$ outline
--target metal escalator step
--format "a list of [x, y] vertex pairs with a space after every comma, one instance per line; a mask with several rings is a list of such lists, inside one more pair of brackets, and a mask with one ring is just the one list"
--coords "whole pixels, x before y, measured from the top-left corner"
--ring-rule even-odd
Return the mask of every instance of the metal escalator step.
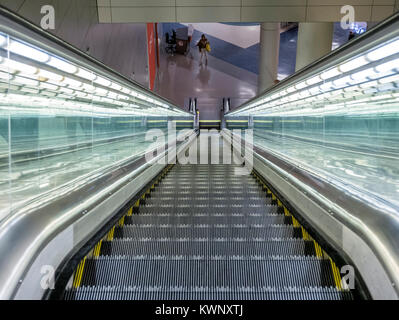
[[157, 225], [129, 225], [127, 226], [115, 228], [114, 235], [115, 239], [125, 238], [136, 239], [148, 238], [149, 239], [166, 239], [170, 238], [175, 239], [241, 239], [249, 240], [254, 239], [287, 239], [291, 238], [302, 239], [302, 233], [301, 229], [286, 225], [272, 225], [256, 227], [251, 226], [243, 227], [215, 227], [211, 228], [205, 227], [201, 228], [185, 227], [180, 228], [175, 226], [164, 227]]
[[217, 288], [169, 288], [139, 287], [129, 287], [116, 286], [112, 287], [80, 287], [66, 292], [64, 299], [67, 300], [352, 300], [352, 296], [350, 292], [346, 291], [340, 291], [335, 288], [314, 287], [308, 288], [276, 288], [272, 287], [268, 288], [239, 288], [235, 289]]
[[[259, 241], [226, 241], [203, 239], [194, 240], [190, 239], [179, 240], [175, 239], [151, 240], [144, 238], [142, 239], [118, 239], [111, 241], [105, 241], [102, 243], [100, 255], [109, 256], [123, 255], [136, 256], [144, 255], [145, 256], [182, 256], [191, 257], [198, 256], [209, 257], [225, 256], [223, 257], [234, 256], [260, 256], [264, 257], [277, 256], [296, 256], [300, 255], [315, 256], [314, 245], [312, 241], [306, 241], [299, 239], [273, 240]], [[313, 253], [308, 249], [313, 247]]]
[[125, 217], [125, 225], [135, 224], [136, 225], [201, 225], [205, 224], [210, 226], [217, 225], [251, 225], [260, 224], [264, 225], [275, 224], [284, 224], [285, 220], [285, 216], [280, 214], [272, 215], [249, 215], [207, 214], [200, 215], [200, 214], [195, 215], [191, 214], [180, 215], [176, 214], [172, 215], [161, 215], [157, 214], [149, 215], [140, 215]]
[[164, 193], [170, 193], [168, 194], [178, 195], [182, 193], [195, 195], [202, 194], [208, 195], [217, 194], [221, 195], [238, 194], [243, 197], [248, 195], [249, 196], [255, 193], [257, 197], [258, 196], [263, 197], [261, 196], [267, 197], [265, 192], [263, 191], [261, 187], [251, 188], [231, 188], [224, 186], [212, 186], [208, 188], [191, 186], [171, 186], [165, 187], [160, 185], [156, 188], [160, 188], [157, 192]]
[[[181, 197], [205, 197], [209, 199], [220, 198], [222, 197], [227, 199], [240, 197], [244, 197], [244, 194], [251, 198], [259, 197], [258, 198], [266, 197], [265, 193], [257, 191], [251, 192], [240, 191], [224, 193], [220, 191], [214, 191], [210, 194], [209, 190], [204, 190], [193, 192], [186, 190], [187, 191], [182, 191], [177, 194]], [[162, 189], [156, 189], [153, 191], [151, 193], [153, 197], [176, 197], [176, 191], [166, 189]]]
[[313, 300], [348, 300], [353, 298], [350, 292], [341, 291], [336, 288], [330, 260], [317, 258], [314, 241], [302, 239], [302, 228], [293, 226], [293, 217], [284, 215], [284, 211], [251, 175], [237, 176], [235, 171], [241, 165], [181, 165], [177, 164], [163, 176], [134, 210], [134, 216], [125, 216], [123, 225], [115, 227], [112, 241], [102, 241], [99, 258], [90, 256], [86, 258], [79, 288], [66, 290], [64, 299], [69, 300], [103, 299], [188, 300], [290, 300], [294, 299]]
[[237, 180], [231, 181], [226, 180], [222, 181], [202, 180], [196, 180], [194, 179], [182, 181], [178, 179], [172, 180], [164, 179], [160, 184], [160, 186], [165, 187], [171, 187], [173, 188], [177, 186], [181, 188], [187, 187], [206, 188], [204, 187], [211, 188], [224, 188], [228, 189], [228, 187], [234, 188], [235, 187], [239, 187], [243, 189], [247, 187], [247, 188], [251, 188], [255, 189], [260, 187], [256, 181], [251, 183]]
[[264, 259], [253, 258], [221, 259], [189, 259], [185, 257], [173, 257], [173, 259], [140, 257], [111, 257], [103, 256], [96, 259], [87, 259], [82, 277], [81, 286], [134, 286], [167, 288], [174, 287], [190, 288], [195, 287], [223, 287], [227, 288], [252, 287], [270, 287], [287, 288], [294, 287], [298, 288], [311, 287], [335, 287], [331, 265], [329, 260], [322, 260], [312, 257], [300, 257]]
[[169, 197], [154, 197], [153, 195], [148, 199], [146, 201], [146, 205], [169, 205], [190, 206], [192, 207], [200, 205], [206, 205], [211, 207], [220, 206], [228, 206], [228, 207], [236, 205], [237, 206], [264, 206], [272, 204], [272, 199], [268, 198], [257, 198], [253, 197], [248, 199], [242, 198], [233, 198], [227, 199], [215, 198], [211, 200], [209, 199], [204, 199], [204, 197], [197, 197], [193, 196], [189, 197], [172, 199]]
[[200, 214], [205, 214], [211, 212], [222, 214], [234, 214], [238, 213], [249, 214], [277, 214], [282, 212], [276, 205], [257, 206], [216, 206], [198, 205], [194, 207], [190, 206], [180, 205], [172, 206], [174, 205], [143, 205], [138, 208], [138, 213], [144, 215], [148, 213], [159, 214], [188, 214], [188, 213], [193, 215]]

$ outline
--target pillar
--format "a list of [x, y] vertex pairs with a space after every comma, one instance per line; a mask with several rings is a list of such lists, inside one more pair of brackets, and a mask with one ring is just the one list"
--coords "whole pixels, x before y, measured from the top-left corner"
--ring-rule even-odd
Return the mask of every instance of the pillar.
[[278, 66], [279, 56], [280, 34], [280, 23], [261, 23], [260, 38], [260, 60], [259, 65], [258, 88], [258, 93], [262, 92], [273, 85], [277, 79]]
[[305, 22], [307, 23], [299, 23], [298, 34], [297, 47], [296, 66], [295, 71], [299, 70], [313, 62], [331, 51], [332, 47], [333, 34], [334, 30], [334, 23], [332, 22], [311, 23]]

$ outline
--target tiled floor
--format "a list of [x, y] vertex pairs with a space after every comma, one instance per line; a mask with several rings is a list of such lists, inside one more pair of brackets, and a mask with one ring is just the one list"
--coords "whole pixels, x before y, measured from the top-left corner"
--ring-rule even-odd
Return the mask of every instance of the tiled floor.
[[231, 97], [233, 105], [238, 105], [255, 96], [257, 89], [257, 76], [251, 73], [212, 56], [208, 56], [208, 65], [199, 66], [199, 55], [198, 50], [193, 48], [187, 56], [177, 54], [173, 56], [167, 55], [161, 48], [160, 61], [160, 71], [159, 76], [156, 82], [156, 92], [162, 96], [176, 103], [180, 106], [186, 106], [190, 97], [198, 97], [198, 104], [214, 104], [218, 110], [221, 105], [223, 97]]
[[[257, 91], [257, 81], [259, 58], [259, 35], [260, 29], [259, 24], [253, 23], [193, 23], [195, 30], [191, 44], [190, 53], [185, 56], [177, 54], [173, 56], [166, 54], [161, 44], [160, 63], [160, 70], [156, 84], [156, 92], [181, 106], [188, 107], [188, 98], [197, 96], [199, 106], [207, 109], [206, 114], [216, 119], [220, 117], [220, 109], [223, 97], [231, 97], [233, 108], [255, 96]], [[282, 79], [295, 72], [297, 28], [293, 28], [281, 34], [278, 78]], [[208, 58], [208, 66], [199, 66], [199, 55], [198, 50], [195, 46], [203, 32], [211, 43], [212, 50]], [[349, 31], [341, 29], [338, 22], [334, 27], [333, 48], [341, 45], [347, 41]], [[163, 23], [161, 34], [183, 27], [189, 24]], [[210, 110], [214, 104], [214, 111]]]

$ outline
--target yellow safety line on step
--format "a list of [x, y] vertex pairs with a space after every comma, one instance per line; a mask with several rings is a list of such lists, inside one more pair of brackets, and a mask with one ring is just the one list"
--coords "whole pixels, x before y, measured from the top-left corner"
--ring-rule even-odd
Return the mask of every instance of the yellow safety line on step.
[[124, 220], [125, 216], [123, 216], [119, 221], [118, 225], [121, 227], [123, 227], [124, 223]]
[[98, 258], [100, 254], [102, 242], [104, 240], [100, 240], [96, 245], [94, 249], [93, 256], [96, 258]]
[[108, 232], [107, 239], [107, 241], [112, 241], [114, 236], [115, 225], [114, 227], [113, 225], [112, 229]]
[[334, 261], [327, 255], [321, 247], [310, 235], [305, 229], [295, 218], [276, 196], [271, 191], [267, 186], [253, 170], [251, 173], [258, 182], [260, 184], [266, 189], [267, 194], [271, 194], [273, 200], [277, 200], [278, 207], [283, 207], [285, 216], [292, 216], [292, 223], [294, 227], [301, 227], [302, 236], [303, 240], [313, 240], [314, 245], [317, 258], [322, 260], [323, 256], [327, 257], [330, 261], [331, 266], [335, 285], [338, 290], [342, 290], [341, 277], [340, 272]]
[[316, 252], [316, 256], [319, 258], [322, 258], [322, 253], [321, 248], [318, 243], [314, 240], [313, 240]]
[[130, 207], [127, 213], [127, 216], [132, 216], [132, 213], [133, 207]]
[[74, 288], [78, 288], [80, 286], [82, 278], [84, 267], [86, 259], [86, 256], [79, 264], [79, 265], [75, 274], [74, 282], [73, 284]]
[[301, 226], [302, 234], [304, 240], [310, 240], [310, 237], [306, 230]]
[[329, 258], [331, 265], [333, 273], [335, 283], [338, 290], [342, 290], [341, 280], [341, 276], [339, 270], [334, 261], [330, 258]]
[[301, 227], [301, 226], [297, 220], [292, 216], [292, 218], [293, 226], [298, 228]]

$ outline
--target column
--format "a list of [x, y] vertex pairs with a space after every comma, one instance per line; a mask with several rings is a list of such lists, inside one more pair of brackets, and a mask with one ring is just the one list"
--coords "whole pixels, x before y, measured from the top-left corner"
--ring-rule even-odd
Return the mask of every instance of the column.
[[279, 56], [280, 34], [280, 23], [261, 23], [260, 38], [260, 60], [259, 65], [258, 88], [258, 93], [262, 92], [273, 85], [277, 79], [278, 66]]
[[332, 45], [334, 26], [333, 22], [320, 22], [315, 23], [299, 23], [298, 34], [297, 47], [296, 66], [295, 71], [299, 70], [313, 62], [331, 51]]

